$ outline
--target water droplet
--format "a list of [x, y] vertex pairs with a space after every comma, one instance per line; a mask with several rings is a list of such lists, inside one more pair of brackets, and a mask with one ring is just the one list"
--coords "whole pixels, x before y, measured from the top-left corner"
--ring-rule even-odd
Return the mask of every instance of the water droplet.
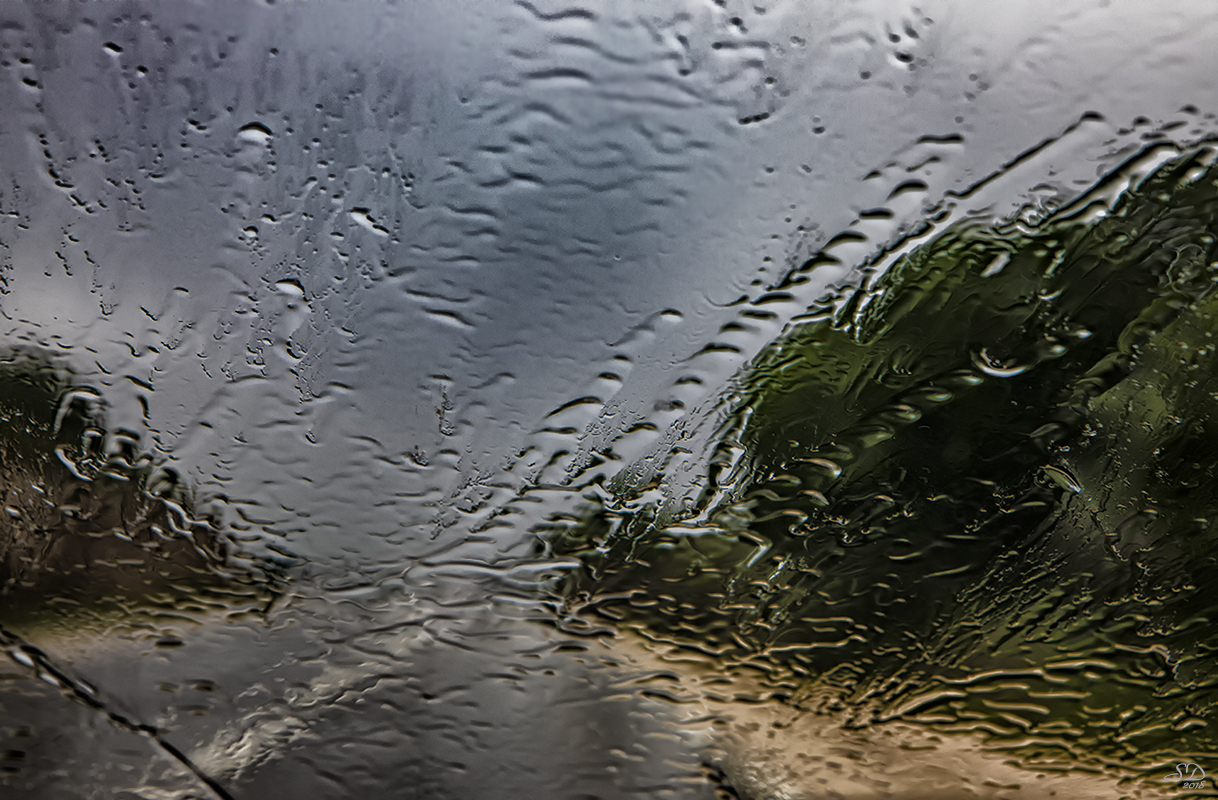
[[243, 125], [238, 131], [238, 139], [243, 142], [260, 145], [265, 145], [270, 141], [273, 135], [271, 128], [260, 122], [253, 122]]

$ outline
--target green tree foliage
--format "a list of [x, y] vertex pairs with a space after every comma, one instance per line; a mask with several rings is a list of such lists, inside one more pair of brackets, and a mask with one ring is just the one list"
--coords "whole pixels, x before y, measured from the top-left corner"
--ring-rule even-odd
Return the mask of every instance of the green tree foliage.
[[199, 602], [249, 602], [255, 593], [225, 567], [227, 548], [217, 523], [198, 515], [192, 493], [175, 471], [141, 448], [136, 433], [106, 429], [104, 400], [96, 390], [75, 383], [71, 374], [41, 351], [12, 350], [0, 358], [0, 492], [4, 493], [0, 519], [0, 624], [11, 631], [78, 630], [93, 620], [124, 617], [138, 607], [178, 612], [199, 608]]
[[735, 437], [746, 453], [727, 475], [710, 479], [733, 490], [714, 493], [687, 519], [665, 523], [651, 506], [605, 507], [544, 538], [553, 553], [577, 557], [582, 565], [564, 587], [570, 606], [657, 639], [715, 654], [727, 668], [757, 668], [793, 703], [851, 710], [857, 722], [900, 716], [950, 728], [979, 727], [1037, 757], [1068, 751], [1070, 759], [1180, 756], [1217, 750], [1218, 674], [1218, 292], [1218, 154], [1207, 146], [1176, 156], [1109, 202], [1103, 189], [1123, 177], [1119, 170], [1096, 190], [1034, 224], [964, 222], [898, 260], [884, 275], [846, 297], [836, 313], [795, 326], [761, 353], [742, 376]]

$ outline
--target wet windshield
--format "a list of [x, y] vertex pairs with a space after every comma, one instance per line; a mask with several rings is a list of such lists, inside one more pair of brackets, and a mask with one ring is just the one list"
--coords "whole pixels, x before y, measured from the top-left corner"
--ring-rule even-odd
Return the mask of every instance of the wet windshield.
[[1215, 270], [1218, 229], [1217, 16], [1207, 5], [788, 3], [254, 3], [14, 4], [0, 7], [0, 639], [0, 796], [162, 798], [616, 798], [1178, 797], [1214, 792], [1215, 620]]

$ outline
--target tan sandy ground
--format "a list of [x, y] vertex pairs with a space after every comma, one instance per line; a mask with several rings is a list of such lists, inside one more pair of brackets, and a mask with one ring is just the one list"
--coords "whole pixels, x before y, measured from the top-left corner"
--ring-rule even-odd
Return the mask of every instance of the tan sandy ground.
[[1189, 791], [1166, 779], [1176, 765], [1163, 765], [1148, 771], [1117, 765], [1062, 764], [1050, 769], [1032, 769], [987, 742], [983, 733], [943, 733], [928, 726], [898, 719], [849, 730], [840, 718], [799, 710], [779, 701], [741, 702], [731, 696], [765, 696], [763, 688], [735, 678], [728, 686], [708, 659], [692, 652], [646, 640], [637, 634], [622, 633], [610, 645], [623, 670], [635, 669], [642, 676], [666, 675], [665, 694], [676, 699], [688, 726], [700, 727], [703, 743], [714, 755], [735, 789], [750, 800], [1042, 800], [1049, 797], [1079, 800], [1155, 800], [1159, 798], [1218, 797], [1210, 777], [1205, 791]]

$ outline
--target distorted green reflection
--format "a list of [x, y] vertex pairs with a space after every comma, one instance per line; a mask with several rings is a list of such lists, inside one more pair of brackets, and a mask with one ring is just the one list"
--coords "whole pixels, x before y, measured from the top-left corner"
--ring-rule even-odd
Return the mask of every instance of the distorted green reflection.
[[95, 389], [77, 383], [69, 370], [42, 350], [12, 350], [0, 357], [0, 490], [4, 495], [0, 518], [0, 624], [10, 631], [40, 638], [56, 630], [77, 631], [108, 620], [134, 621], [156, 611], [186, 619], [191, 613], [258, 603], [257, 583], [227, 566], [228, 546], [218, 524], [198, 509], [191, 490], [174, 470], [141, 446], [137, 433], [106, 429], [104, 397]]
[[759, 354], [739, 380], [741, 398], [695, 513], [677, 520], [628, 496], [544, 535], [551, 551], [582, 562], [563, 589], [573, 613], [717, 658], [723, 669], [761, 672], [776, 699], [864, 726], [900, 717], [938, 731], [979, 731], [1029, 765], [1051, 768], [1099, 761], [1144, 767], [1218, 752], [1212, 713], [1218, 698], [1218, 569], [1218, 291], [1218, 170], [1214, 148], [1178, 154], [1138, 181], [1129, 165], [1104, 179], [1094, 191], [1035, 222], [963, 222], [903, 257], [873, 282], [817, 309]]

